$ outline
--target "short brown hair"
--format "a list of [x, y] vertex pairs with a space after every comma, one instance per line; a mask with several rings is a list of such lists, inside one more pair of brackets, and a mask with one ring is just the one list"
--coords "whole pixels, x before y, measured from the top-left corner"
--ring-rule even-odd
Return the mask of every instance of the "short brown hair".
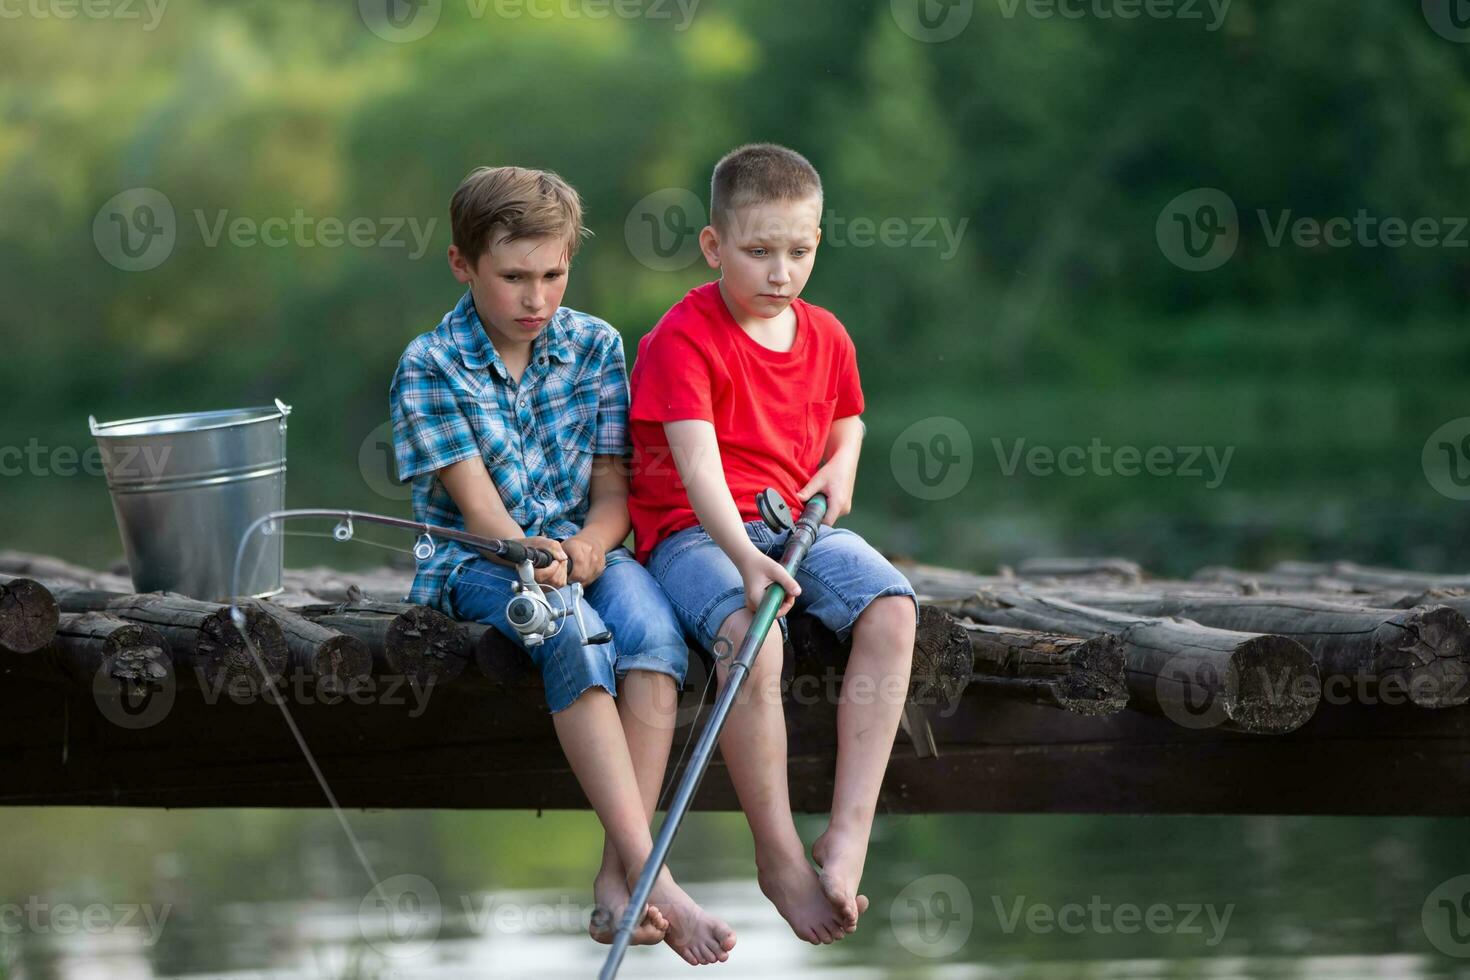
[[754, 203], [801, 200], [811, 196], [822, 197], [822, 184], [818, 172], [803, 155], [786, 147], [768, 143], [744, 145], [730, 152], [716, 164], [711, 183], [711, 223], [722, 228], [728, 228], [728, 218], [735, 209]]
[[512, 166], [490, 167], [481, 166], [467, 175], [456, 190], [449, 205], [453, 242], [472, 265], [490, 248], [492, 231], [499, 225], [507, 231], [506, 241], [553, 235], [561, 235], [567, 240], [568, 256], [575, 255], [583, 239], [591, 233], [583, 225], [581, 200], [576, 191], [558, 175], [552, 172]]

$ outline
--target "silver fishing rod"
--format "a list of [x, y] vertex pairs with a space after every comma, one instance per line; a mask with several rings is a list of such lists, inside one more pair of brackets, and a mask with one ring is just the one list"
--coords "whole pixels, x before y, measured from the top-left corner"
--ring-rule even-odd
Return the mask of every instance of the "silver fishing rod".
[[[654, 883], [664, 865], [674, 837], [698, 789], [734, 700], [745, 680], [787, 594], [783, 587], [774, 583], [767, 588], [729, 670], [727, 681], [714, 705], [710, 720], [700, 737], [627, 906], [610, 951], [599, 976], [601, 980], [612, 980], [617, 974]], [[777, 532], [791, 531], [781, 562], [788, 574], [793, 576], [816, 539], [828, 505], [824, 494], [817, 493], [808, 501], [799, 520], [793, 522], [789, 508], [778, 492], [769, 488], [757, 495], [757, 508], [768, 527]]]
[[420, 532], [412, 552], [418, 562], [427, 561], [435, 552], [434, 537], [460, 542], [488, 557], [515, 566], [519, 577], [507, 607], [507, 618], [529, 647], [535, 646], [556, 635], [568, 615], [576, 622], [582, 645], [603, 644], [612, 638], [607, 629], [589, 637], [580, 607], [583, 591], [581, 583], [572, 583], [569, 589], [571, 601], [554, 606], [548, 596], [557, 594], [556, 590], [535, 582], [534, 569], [550, 567], [558, 560], [547, 550], [515, 541], [483, 537], [466, 531], [360, 511], [318, 508], [272, 511], [256, 519], [242, 535], [233, 566], [230, 611], [232, 623], [244, 634], [245, 617], [234, 599], [246, 545], [254, 533], [272, 534], [276, 523], [292, 519], [335, 518], [339, 521], [330, 534], [335, 541], [346, 543], [355, 537], [355, 521]]

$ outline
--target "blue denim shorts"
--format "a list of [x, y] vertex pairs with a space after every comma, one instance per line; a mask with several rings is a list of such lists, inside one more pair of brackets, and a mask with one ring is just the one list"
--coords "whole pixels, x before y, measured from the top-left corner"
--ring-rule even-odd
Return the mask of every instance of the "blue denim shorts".
[[[565, 709], [590, 687], [601, 687], [616, 698], [616, 680], [635, 668], [672, 675], [678, 688], [683, 688], [689, 653], [685, 637], [666, 596], [649, 573], [624, 546], [608, 551], [604, 573], [585, 587], [581, 610], [589, 635], [609, 629], [613, 640], [604, 644], [582, 645], [575, 621], [568, 616], [557, 634], [534, 647], [526, 647], [521, 637], [506, 619], [506, 607], [518, 576], [512, 566], [482, 558], [471, 559], [454, 568], [444, 589], [453, 616], [490, 625], [525, 649], [542, 674], [548, 707], [554, 713]], [[562, 603], [571, 602], [568, 587], [556, 590]]]
[[[873, 600], [888, 595], [907, 595], [913, 599], [917, 615], [918, 600], [908, 580], [859, 535], [848, 529], [823, 525], [795, 577], [802, 591], [792, 606], [794, 612], [813, 616], [845, 642], [850, 636], [856, 620]], [[681, 625], [705, 649], [712, 652], [721, 624], [732, 613], [745, 606], [744, 585], [735, 565], [699, 524], [672, 534], [655, 547], [648, 561], [649, 570], [667, 594]], [[761, 520], [744, 523], [748, 539], [770, 557], [779, 562], [789, 539], [790, 531], [774, 532]], [[784, 639], [788, 634], [784, 616], [780, 621]]]

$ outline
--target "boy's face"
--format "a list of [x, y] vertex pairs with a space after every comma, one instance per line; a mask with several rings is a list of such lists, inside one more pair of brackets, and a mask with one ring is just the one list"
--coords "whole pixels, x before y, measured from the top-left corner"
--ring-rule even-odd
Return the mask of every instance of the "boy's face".
[[801, 200], [761, 202], [734, 209], [728, 217], [729, 228], [707, 227], [701, 233], [701, 246], [710, 268], [720, 269], [725, 294], [739, 309], [731, 311], [740, 319], [746, 317], [770, 319], [781, 315], [802, 292], [810, 276], [821, 235], [821, 198], [813, 196]]
[[450, 245], [449, 259], [457, 280], [470, 286], [478, 315], [492, 341], [500, 352], [527, 347], [537, 337], [560, 305], [566, 289], [569, 271], [568, 243], [563, 237], [549, 236], [506, 241], [504, 228], [497, 228], [491, 232], [491, 244], [474, 265], [470, 265], [456, 246]]

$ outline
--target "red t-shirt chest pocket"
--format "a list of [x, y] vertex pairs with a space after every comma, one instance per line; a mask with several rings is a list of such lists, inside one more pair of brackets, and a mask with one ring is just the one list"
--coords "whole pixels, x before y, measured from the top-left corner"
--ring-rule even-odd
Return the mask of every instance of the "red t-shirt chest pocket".
[[829, 436], [838, 398], [835, 397], [810, 401], [806, 407], [806, 447], [804, 457], [810, 461], [813, 467], [819, 464]]

